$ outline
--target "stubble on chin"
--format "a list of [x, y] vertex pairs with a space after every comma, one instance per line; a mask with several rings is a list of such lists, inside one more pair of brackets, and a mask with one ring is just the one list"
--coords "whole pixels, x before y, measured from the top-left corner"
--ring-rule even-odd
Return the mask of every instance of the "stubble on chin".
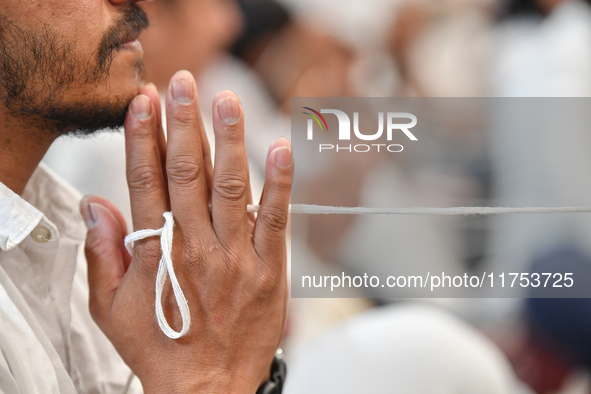
[[[124, 122], [129, 104], [136, 95], [145, 78], [145, 66], [140, 58], [134, 65], [138, 89], [129, 93], [112, 94], [110, 75], [112, 64], [122, 44], [128, 35], [141, 30], [147, 26], [147, 20], [134, 3], [124, 10], [121, 20], [106, 32], [99, 48], [89, 56], [81, 56], [75, 49], [74, 44], [48, 26], [42, 26], [34, 30], [20, 26], [10, 20], [4, 15], [0, 15], [0, 96], [10, 116], [33, 129], [56, 136], [66, 134], [89, 135], [99, 130], [120, 128]], [[107, 92], [104, 97], [99, 97], [98, 90]], [[72, 98], [72, 92], [76, 92], [76, 97]]]

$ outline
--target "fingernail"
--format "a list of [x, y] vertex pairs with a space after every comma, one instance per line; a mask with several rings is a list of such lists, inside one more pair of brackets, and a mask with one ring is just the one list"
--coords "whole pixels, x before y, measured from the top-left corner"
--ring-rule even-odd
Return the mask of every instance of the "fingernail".
[[291, 164], [292, 160], [292, 155], [291, 148], [288, 146], [285, 146], [277, 148], [274, 150], [275, 156], [275, 162], [278, 167], [287, 168], [292, 165]]
[[183, 104], [189, 104], [193, 102], [194, 96], [194, 90], [193, 83], [189, 80], [184, 78], [180, 78], [172, 84], [171, 91], [173, 99], [178, 103]]
[[131, 112], [136, 118], [140, 120], [144, 120], [150, 118], [152, 114], [152, 107], [151, 100], [145, 95], [139, 95], [131, 102]]
[[99, 217], [96, 212], [96, 210], [94, 204], [90, 203], [86, 205], [86, 209], [83, 209], [82, 212], [85, 222], [86, 226], [88, 230], [91, 230], [97, 226], [99, 222]]
[[234, 125], [239, 121], [241, 117], [240, 102], [236, 98], [232, 97], [225, 97], [219, 101], [217, 105], [219, 117], [222, 122], [227, 125]]

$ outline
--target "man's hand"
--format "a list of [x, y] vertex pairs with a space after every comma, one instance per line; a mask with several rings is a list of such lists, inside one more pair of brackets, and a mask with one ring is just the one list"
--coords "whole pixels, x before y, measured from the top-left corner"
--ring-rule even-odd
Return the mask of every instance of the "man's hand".
[[[166, 142], [161, 125], [160, 101], [154, 85], [147, 85], [131, 104], [125, 126], [128, 182], [130, 194], [134, 230], [162, 228], [164, 221], [162, 213], [172, 210], [175, 220], [172, 260], [191, 312], [191, 326], [188, 334], [177, 340], [168, 339], [160, 330], [155, 318], [155, 281], [161, 253], [159, 237], [155, 237], [136, 242], [133, 258], [125, 249], [126, 226], [121, 214], [107, 201], [98, 197], [86, 197], [80, 207], [89, 227], [86, 249], [89, 271], [90, 309], [94, 319], [141, 381], [146, 393], [255, 393], [260, 384], [267, 379], [274, 354], [280, 342], [285, 322], [287, 293], [285, 236], [292, 177], [290, 143], [284, 139], [275, 140], [269, 151], [264, 192], [258, 217], [247, 213], [247, 204], [251, 203], [247, 157], [244, 142], [244, 118], [240, 102], [234, 93], [227, 91], [218, 94], [213, 104], [213, 119], [216, 142], [215, 168], [212, 164], [210, 150], [199, 111], [195, 81], [188, 72], [179, 72], [172, 78], [166, 99], [168, 137]], [[165, 316], [173, 329], [180, 331], [181, 317], [168, 280], [163, 296]]]

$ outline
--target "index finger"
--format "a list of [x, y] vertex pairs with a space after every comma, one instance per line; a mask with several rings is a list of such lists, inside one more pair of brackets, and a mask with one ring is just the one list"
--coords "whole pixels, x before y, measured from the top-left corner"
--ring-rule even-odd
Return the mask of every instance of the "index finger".
[[162, 214], [168, 210], [159, 149], [157, 120], [155, 108], [149, 97], [145, 95], [139, 95], [131, 102], [125, 123], [125, 135], [127, 180], [130, 194], [132, 218], [134, 231], [142, 229], [156, 229], [162, 227], [163, 221]]
[[[162, 107], [159, 93], [156, 86], [152, 83], [148, 83], [140, 89], [140, 94], [144, 94], [150, 98], [156, 112], [155, 112], [157, 128], [157, 144], [158, 142], [160, 160], [162, 169], [166, 168], [166, 152], [167, 146], [165, 134], [163, 129], [162, 112]], [[163, 183], [165, 194], [167, 198], [167, 206], [170, 207], [170, 202], [168, 196], [166, 173], [163, 169], [162, 173], [163, 177]]]

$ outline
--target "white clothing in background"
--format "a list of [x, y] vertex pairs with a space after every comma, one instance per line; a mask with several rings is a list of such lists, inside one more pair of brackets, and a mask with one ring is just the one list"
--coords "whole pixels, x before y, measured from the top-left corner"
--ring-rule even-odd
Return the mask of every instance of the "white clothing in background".
[[52, 145], [42, 161], [77, 190], [83, 194], [90, 194], [103, 196], [112, 202], [119, 208], [126, 219], [129, 228], [131, 232], [131, 212], [129, 194], [126, 178], [125, 149], [125, 137], [122, 131], [117, 132], [106, 132], [97, 134], [84, 138], [65, 136], [58, 138]]
[[[545, 19], [521, 18], [511, 20], [500, 27], [498, 45], [492, 78], [491, 95], [502, 97], [564, 97], [559, 100], [530, 100], [526, 106], [523, 101], [514, 101], [523, 107], [520, 115], [512, 114], [509, 109], [513, 104], [506, 102], [504, 115], [494, 118], [494, 127], [490, 134], [497, 206], [574, 206], [588, 203], [591, 198], [591, 158], [589, 151], [591, 136], [586, 126], [590, 117], [585, 107], [587, 102], [571, 100], [565, 97], [591, 97], [591, 7], [583, 1], [571, 0], [560, 4]], [[491, 242], [491, 269], [525, 273], [536, 256], [565, 245], [579, 246], [583, 251], [591, 252], [588, 235], [591, 230], [591, 223], [586, 215], [550, 215], [529, 217], [520, 215], [493, 218], [494, 230]], [[558, 118], [555, 114], [559, 108], [563, 118]]]
[[510, 20], [499, 26], [490, 83], [490, 96], [497, 97], [586, 97], [591, 96], [591, 7], [582, 0], [569, 0], [559, 5], [543, 20], [533, 17], [527, 18], [523, 17]]
[[438, 308], [418, 305], [398, 305], [373, 309], [328, 332], [307, 345], [291, 359], [284, 394], [324, 394], [328, 393], [351, 394], [367, 393], [378, 394], [523, 394], [530, 392], [517, 382], [509, 364], [500, 351], [486, 338], [470, 327]]

